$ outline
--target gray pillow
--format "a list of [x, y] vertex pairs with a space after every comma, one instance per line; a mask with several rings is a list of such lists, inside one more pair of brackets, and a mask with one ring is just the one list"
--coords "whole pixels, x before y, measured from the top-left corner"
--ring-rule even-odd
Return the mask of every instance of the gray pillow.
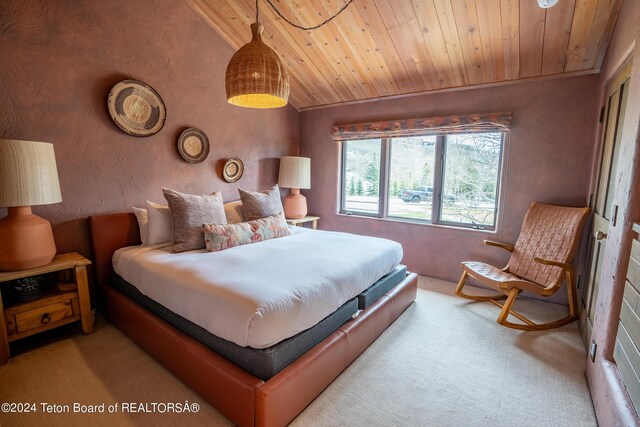
[[185, 251], [205, 248], [204, 233], [202, 227], [204, 223], [222, 224], [226, 224], [226, 219], [222, 197], [221, 193], [217, 192], [210, 195], [196, 195], [184, 194], [167, 188], [163, 188], [163, 193], [168, 203], [171, 214], [172, 224], [173, 248], [173, 252], [181, 252]]
[[245, 219], [248, 221], [259, 219], [278, 214], [283, 212], [283, 208], [278, 185], [277, 184], [270, 189], [263, 192], [251, 192], [240, 189], [238, 189], [245, 215]]

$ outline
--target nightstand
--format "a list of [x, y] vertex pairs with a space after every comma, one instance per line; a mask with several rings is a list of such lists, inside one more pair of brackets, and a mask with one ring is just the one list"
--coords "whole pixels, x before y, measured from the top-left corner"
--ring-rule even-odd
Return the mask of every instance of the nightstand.
[[35, 334], [77, 321], [81, 321], [83, 333], [88, 334], [93, 332], [93, 314], [91, 310], [86, 267], [91, 261], [74, 252], [55, 256], [52, 262], [44, 266], [25, 270], [9, 272], [0, 272], [0, 287], [13, 280], [39, 275], [55, 275], [58, 283], [44, 290], [40, 297], [32, 301], [24, 302], [7, 303], [3, 308], [2, 294], [0, 292], [0, 365], [7, 364], [10, 354], [9, 343]]
[[290, 225], [302, 226], [302, 224], [309, 223], [312, 229], [317, 229], [317, 221], [321, 218], [318, 216], [314, 216], [308, 215], [303, 218], [297, 219], [286, 219], [286, 222]]

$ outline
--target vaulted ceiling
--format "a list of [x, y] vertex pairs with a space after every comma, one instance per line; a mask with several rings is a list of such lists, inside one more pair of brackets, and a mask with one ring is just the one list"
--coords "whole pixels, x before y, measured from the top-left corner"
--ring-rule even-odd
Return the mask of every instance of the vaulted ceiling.
[[[298, 109], [316, 106], [395, 95], [570, 73], [598, 72], [602, 64], [622, 0], [560, 0], [556, 7], [541, 9], [535, 0], [356, 0], [340, 16], [320, 29], [305, 31], [291, 27], [278, 17], [265, 1], [260, 2], [260, 20], [264, 26], [264, 41], [279, 54], [290, 75], [291, 87], [290, 102]], [[232, 47], [237, 49], [249, 41], [251, 33], [249, 26], [255, 19], [255, 0], [187, 0]], [[348, 0], [271, 0], [285, 17], [304, 26], [314, 26], [337, 12]]]

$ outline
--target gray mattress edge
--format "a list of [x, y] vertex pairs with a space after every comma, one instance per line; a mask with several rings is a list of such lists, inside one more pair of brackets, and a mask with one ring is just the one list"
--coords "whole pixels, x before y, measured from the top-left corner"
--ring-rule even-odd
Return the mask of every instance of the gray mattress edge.
[[407, 268], [403, 265], [398, 265], [392, 272], [383, 277], [357, 296], [358, 300], [358, 307], [361, 311], [374, 303], [374, 302], [388, 291], [394, 287], [407, 276]]

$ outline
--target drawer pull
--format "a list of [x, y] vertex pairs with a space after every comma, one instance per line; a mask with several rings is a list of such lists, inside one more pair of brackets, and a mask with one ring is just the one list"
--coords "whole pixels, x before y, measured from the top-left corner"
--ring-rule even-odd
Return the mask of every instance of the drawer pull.
[[50, 323], [51, 322], [51, 318], [49, 314], [47, 313], [42, 314], [41, 323], [46, 324]]

